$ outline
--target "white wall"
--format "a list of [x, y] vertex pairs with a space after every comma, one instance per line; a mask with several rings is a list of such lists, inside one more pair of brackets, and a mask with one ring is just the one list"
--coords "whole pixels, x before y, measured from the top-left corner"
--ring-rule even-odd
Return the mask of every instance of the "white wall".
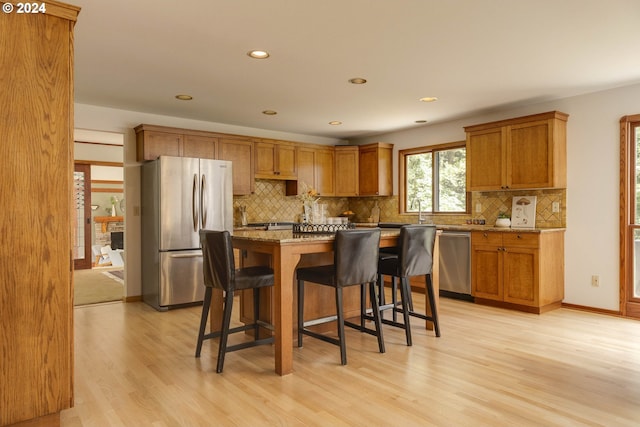
[[[565, 250], [566, 281], [564, 302], [609, 310], [619, 310], [619, 166], [620, 157], [619, 136], [619, 121], [622, 116], [640, 113], [640, 84], [625, 87], [484, 115], [471, 117], [451, 122], [431, 125], [352, 141], [359, 144], [381, 141], [395, 144], [394, 151], [394, 169], [397, 164], [397, 149], [461, 140], [465, 139], [464, 126], [555, 110], [569, 113], [567, 149], [568, 160], [567, 223]], [[591, 275], [600, 275], [600, 287], [591, 287]], [[394, 192], [397, 193], [397, 172], [394, 177]]]
[[80, 141], [95, 142], [102, 142], [103, 132], [113, 133], [116, 141], [118, 133], [124, 135], [124, 196], [127, 202], [125, 217], [125, 272], [126, 296], [141, 296], [140, 215], [140, 177], [139, 164], [136, 160], [136, 140], [133, 128], [141, 123], [235, 134], [287, 140], [327, 145], [339, 144], [340, 140], [336, 139], [264, 130], [210, 122], [199, 121], [159, 115], [80, 104], [75, 104], [75, 138]]

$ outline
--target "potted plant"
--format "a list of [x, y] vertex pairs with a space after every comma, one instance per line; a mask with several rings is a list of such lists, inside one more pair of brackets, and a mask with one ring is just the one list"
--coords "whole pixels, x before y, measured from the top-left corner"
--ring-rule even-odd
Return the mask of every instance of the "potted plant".
[[510, 227], [511, 223], [511, 221], [509, 215], [505, 212], [500, 212], [497, 219], [495, 223], [496, 227]]

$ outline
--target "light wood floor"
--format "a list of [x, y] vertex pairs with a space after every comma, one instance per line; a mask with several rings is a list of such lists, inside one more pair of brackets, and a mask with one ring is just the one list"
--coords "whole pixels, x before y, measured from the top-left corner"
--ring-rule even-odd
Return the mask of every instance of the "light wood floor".
[[62, 412], [62, 426], [418, 426], [640, 426], [640, 322], [563, 308], [538, 316], [442, 298], [441, 305], [442, 338], [436, 338], [414, 321], [414, 347], [406, 347], [402, 331], [387, 326], [384, 330], [387, 353], [378, 353], [375, 337], [347, 330], [348, 366], [339, 366], [339, 348], [306, 336], [304, 348], [294, 350], [294, 374], [281, 378], [273, 373], [273, 346], [262, 346], [228, 354], [223, 375], [215, 373], [216, 342], [206, 342], [200, 360], [193, 356], [201, 308], [197, 307], [158, 313], [143, 303], [111, 304], [75, 308], [76, 352], [75, 408]]

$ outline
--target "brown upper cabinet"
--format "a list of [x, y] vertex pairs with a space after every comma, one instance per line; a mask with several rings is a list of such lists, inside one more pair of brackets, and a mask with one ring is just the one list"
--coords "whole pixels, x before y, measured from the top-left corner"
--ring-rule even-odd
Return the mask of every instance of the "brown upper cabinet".
[[242, 195], [251, 194], [254, 190], [254, 162], [253, 141], [247, 137], [210, 132], [144, 124], [135, 127], [137, 148], [137, 161], [143, 161], [154, 160], [163, 155], [179, 157], [190, 157], [211, 159], [230, 160], [233, 164], [233, 187], [234, 195]]
[[302, 187], [302, 183], [317, 190], [320, 196], [335, 196], [334, 173], [334, 151], [333, 147], [319, 147], [311, 145], [300, 145], [296, 148], [297, 164], [297, 181], [291, 181], [287, 182], [287, 195], [291, 195], [300, 194]]
[[335, 196], [342, 197], [359, 196], [359, 153], [358, 146], [335, 146]]
[[464, 128], [467, 135], [466, 151], [467, 161], [467, 190], [472, 191], [554, 188], [566, 188], [566, 130], [567, 114], [555, 111], [466, 127]]
[[167, 127], [142, 124], [135, 128], [136, 133], [137, 151], [137, 161], [156, 160], [161, 155], [181, 157], [192, 157], [213, 159], [217, 158], [217, 138], [207, 132], [201, 131], [196, 131]]
[[376, 143], [359, 146], [359, 196], [388, 196], [392, 195], [392, 158], [393, 144], [383, 143]]
[[246, 138], [221, 138], [219, 140], [219, 160], [230, 160], [233, 165], [232, 169], [233, 173], [233, 195], [247, 195], [254, 193], [254, 159], [253, 140]]
[[256, 158], [255, 163], [255, 178], [270, 179], [293, 180], [297, 180], [297, 172], [296, 149], [295, 144], [287, 142], [257, 139], [254, 145]]

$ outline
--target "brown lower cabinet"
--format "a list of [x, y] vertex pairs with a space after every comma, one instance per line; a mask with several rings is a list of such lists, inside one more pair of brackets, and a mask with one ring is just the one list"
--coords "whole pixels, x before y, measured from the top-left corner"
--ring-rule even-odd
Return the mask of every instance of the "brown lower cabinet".
[[564, 294], [564, 229], [540, 232], [516, 231], [472, 231], [472, 294], [478, 303], [516, 309], [534, 313], [540, 313], [560, 307]]

